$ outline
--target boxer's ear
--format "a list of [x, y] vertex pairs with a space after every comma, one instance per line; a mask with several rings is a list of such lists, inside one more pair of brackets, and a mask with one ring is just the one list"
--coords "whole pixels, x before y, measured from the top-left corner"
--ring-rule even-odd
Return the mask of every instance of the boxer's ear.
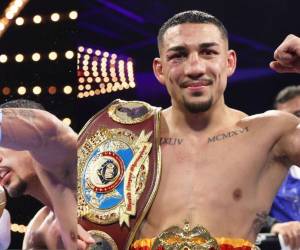
[[228, 50], [227, 55], [227, 76], [229, 77], [234, 73], [236, 68], [237, 60], [236, 52], [233, 50]]
[[160, 83], [164, 85], [165, 85], [165, 78], [163, 72], [163, 67], [161, 58], [157, 58], [159, 57], [155, 58], [154, 57], [153, 64], [153, 69], [155, 76]]

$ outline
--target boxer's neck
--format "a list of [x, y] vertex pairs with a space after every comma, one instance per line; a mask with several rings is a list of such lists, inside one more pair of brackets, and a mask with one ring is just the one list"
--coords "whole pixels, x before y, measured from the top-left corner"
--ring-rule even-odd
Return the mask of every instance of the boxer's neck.
[[181, 131], [185, 133], [196, 132], [204, 132], [213, 130], [217, 130], [221, 128], [227, 124], [231, 119], [231, 109], [226, 106], [223, 101], [219, 103], [212, 105], [208, 111], [204, 112], [192, 113], [184, 110], [175, 106], [171, 106], [171, 107], [163, 111], [163, 115], [167, 122], [168, 126], [172, 126], [173, 128], [177, 128]]

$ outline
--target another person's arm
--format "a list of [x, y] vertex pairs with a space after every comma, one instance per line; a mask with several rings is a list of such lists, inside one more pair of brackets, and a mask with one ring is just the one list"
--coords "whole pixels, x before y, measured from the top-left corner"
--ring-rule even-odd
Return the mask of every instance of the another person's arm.
[[292, 250], [300, 248], [300, 222], [298, 221], [291, 221], [289, 222], [277, 223], [273, 225], [271, 229], [271, 233], [281, 234], [283, 237], [285, 244], [290, 246]]
[[[50, 199], [52, 208], [58, 220], [62, 238], [66, 249], [77, 249], [77, 244], [78, 234], [77, 230], [76, 197], [75, 198], [76, 190], [77, 142], [77, 134], [69, 127], [64, 125], [58, 118], [46, 111], [31, 109], [10, 108], [0, 109], [0, 121], [1, 137], [0, 146], [11, 148], [17, 150], [29, 150], [33, 158], [35, 170], [42, 184], [46, 189]], [[89, 242], [88, 235], [82, 235], [86, 237], [86, 241]]]
[[274, 70], [280, 73], [300, 73], [300, 38], [294, 35], [290, 34], [285, 39], [274, 52], [274, 58], [275, 60], [270, 63], [270, 67]]

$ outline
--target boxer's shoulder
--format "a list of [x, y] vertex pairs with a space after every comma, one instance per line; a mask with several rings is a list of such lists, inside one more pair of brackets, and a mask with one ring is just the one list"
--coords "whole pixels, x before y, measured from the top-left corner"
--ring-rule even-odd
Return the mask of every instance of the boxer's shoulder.
[[279, 132], [284, 132], [291, 129], [295, 127], [299, 122], [295, 116], [286, 112], [275, 110], [271, 110], [263, 113], [254, 115], [248, 116], [242, 119], [241, 118], [241, 122], [248, 123], [252, 125], [260, 128], [263, 129], [275, 130]]

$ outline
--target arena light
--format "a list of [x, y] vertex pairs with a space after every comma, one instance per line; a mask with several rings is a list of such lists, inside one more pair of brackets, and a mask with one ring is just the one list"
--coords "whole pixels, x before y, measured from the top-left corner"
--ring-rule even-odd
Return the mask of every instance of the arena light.
[[3, 86], [2, 93], [5, 97], [6, 96], [10, 95], [11, 91], [11, 89], [9, 87], [5, 86], [4, 88]]
[[0, 31], [3, 31], [5, 29], [5, 25], [1, 20], [0, 22]]
[[100, 50], [96, 50], [95, 53], [95, 55], [100, 56], [101, 55], [101, 51]]
[[73, 20], [77, 19], [78, 17], [78, 12], [76, 11], [71, 11], [69, 14], [69, 18]]
[[14, 18], [16, 17], [29, 1], [30, 0], [22, 0], [20, 3], [20, 0], [12, 0], [6, 8], [5, 7], [4, 13], [1, 19], [0, 20], [0, 37], [2, 36], [11, 23]]
[[85, 87], [86, 90], [91, 90], [91, 85], [90, 84], [86, 84]]
[[49, 86], [48, 91], [49, 94], [52, 95], [56, 94], [57, 92], [57, 88], [54, 86]]
[[10, 20], [13, 19], [15, 13], [11, 11], [8, 11], [5, 15], [6, 18]]
[[55, 22], [59, 21], [60, 17], [61, 16], [57, 13], [53, 13], [51, 16], [51, 20], [54, 22]]
[[66, 126], [70, 126], [72, 121], [71, 120], [69, 117], [65, 117], [62, 121], [64, 125], [65, 124]]
[[70, 50], [65, 52], [65, 57], [68, 59], [72, 59], [74, 56], [74, 52]]
[[35, 15], [33, 18], [33, 22], [36, 24], [40, 24], [42, 21], [42, 17], [39, 15]]
[[35, 52], [37, 53], [32, 54], [32, 60], [36, 62], [40, 60], [41, 58], [41, 57], [40, 53]]
[[25, 95], [27, 91], [26, 87], [22, 86], [20, 86], [19, 88], [18, 86], [17, 93], [20, 95]]
[[68, 95], [72, 93], [73, 89], [72, 88], [70, 85], [66, 85], [63, 89], [63, 92]]
[[21, 54], [17, 54], [15, 57], [15, 61], [19, 63], [24, 61], [24, 56]]
[[34, 86], [32, 90], [33, 94], [38, 95], [40, 95], [42, 91], [42, 88], [39, 86]]
[[79, 52], [84, 52], [84, 47], [83, 46], [79, 46], [78, 49]]
[[3, 54], [1, 54], [0, 57], [0, 63], [6, 63], [8, 59], [7, 55]]
[[15, 21], [16, 25], [20, 26], [24, 24], [25, 20], [24, 22], [24, 18], [20, 17], [18, 17], [18, 19], [17, 17]]
[[[88, 97], [101, 94], [114, 92], [122, 90], [136, 87], [135, 79], [134, 74], [134, 64], [131, 58], [126, 57], [122, 56], [107, 51], [101, 52], [99, 49], [85, 48], [81, 46], [77, 48], [79, 52], [77, 59], [78, 84], [82, 84], [87, 83], [91, 85], [91, 89], [86, 89], [84, 90], [78, 89], [78, 98]], [[102, 85], [103, 83], [104, 87]]]
[[22, 6], [24, 2], [24, 0], [16, 0], [15, 3], [16, 6], [18, 7], [22, 7]]
[[84, 77], [81, 77], [78, 79], [79, 83], [84, 83], [85, 81]]
[[21, 225], [14, 223], [12, 224], [11, 225], [11, 231], [14, 232], [24, 234], [26, 232], [27, 228], [25, 225]]
[[[61, 59], [65, 58], [69, 60], [72, 60], [70, 59], [74, 58], [74, 52], [70, 50], [69, 50], [65, 52], [56, 52], [52, 51], [48, 53], [48, 58], [49, 60], [53, 61], [59, 58]], [[24, 62], [25, 58], [31, 58], [32, 60], [36, 62], [41, 60], [42, 56], [41, 53], [37, 52], [34, 52], [34, 53], [30, 55], [26, 55], [19, 53], [19, 54], [14, 56], [14, 60], [19, 63]], [[0, 54], [0, 63], [4, 63], [8, 61], [10, 56], [8, 56], [4, 54]], [[45, 55], [44, 59], [46, 59], [47, 58]]]
[[[67, 19], [76, 20], [78, 17], [78, 12], [76, 11], [72, 11], [68, 13], [54, 13], [49, 16], [50, 15], [44, 15], [38, 14], [32, 17], [32, 22], [35, 24], [40, 24], [43, 22], [49, 21], [57, 23], [57, 22], [66, 20]], [[24, 24], [26, 18], [26, 23], [29, 23], [29, 18], [19, 17], [15, 20], [16, 25], [20, 26]], [[8, 21], [9, 22], [16, 16], [13, 11], [9, 11], [11, 12], [7, 12], [4, 20]]]
[[94, 51], [90, 48], [88, 48], [86, 52], [89, 54], [92, 54], [93, 52]]
[[58, 56], [56, 52], [50, 52], [48, 56], [51, 61], [52, 59], [52, 61], [57, 59]]

